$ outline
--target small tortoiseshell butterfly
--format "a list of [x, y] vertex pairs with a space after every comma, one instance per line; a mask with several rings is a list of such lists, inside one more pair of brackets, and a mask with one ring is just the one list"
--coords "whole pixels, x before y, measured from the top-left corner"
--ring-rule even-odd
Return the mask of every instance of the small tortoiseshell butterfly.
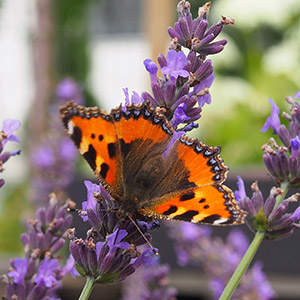
[[153, 218], [181, 220], [196, 223], [219, 225], [224, 224], [236, 224], [243, 223], [245, 213], [240, 209], [230, 189], [222, 184], [226, 177], [227, 169], [219, 155], [219, 148], [209, 147], [198, 140], [182, 136], [173, 143], [166, 156], [163, 155], [174, 134], [174, 130], [163, 115], [159, 113], [147, 102], [129, 105], [124, 112], [121, 107], [111, 110], [110, 114], [97, 107], [87, 107], [77, 106], [74, 102], [69, 102], [61, 108], [61, 117], [69, 135], [97, 176], [100, 182], [116, 201], [120, 204], [119, 213], [122, 217], [141, 215]]

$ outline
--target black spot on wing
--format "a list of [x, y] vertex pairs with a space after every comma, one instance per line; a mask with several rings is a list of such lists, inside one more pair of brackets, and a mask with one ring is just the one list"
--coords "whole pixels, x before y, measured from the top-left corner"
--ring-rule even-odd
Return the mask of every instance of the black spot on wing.
[[202, 208], [207, 209], [209, 208], [209, 205], [206, 205]]
[[193, 192], [188, 192], [190, 193], [183, 194], [181, 195], [179, 200], [182, 201], [184, 201], [192, 199], [195, 197], [195, 193]]
[[170, 208], [161, 214], [168, 215], [169, 215], [176, 212], [177, 211], [177, 207], [175, 206], [170, 206]]
[[174, 219], [186, 221], [190, 222], [193, 218], [195, 216], [200, 213], [197, 211], [192, 210], [188, 210], [188, 211], [180, 215], [174, 217]]
[[121, 150], [121, 155], [122, 153], [123, 157], [126, 157], [129, 152], [131, 148], [131, 144], [129, 143], [125, 143], [123, 139], [119, 139]]
[[220, 215], [216, 214], [209, 216], [200, 221], [202, 223], [207, 223], [211, 224], [215, 222], [215, 221], [220, 219], [221, 217]]
[[76, 126], [73, 129], [73, 134], [72, 132], [71, 138], [74, 142], [77, 147], [78, 148], [79, 148], [82, 138], [82, 132], [80, 128]]
[[101, 133], [99, 136], [99, 141], [102, 141], [103, 139], [103, 135]]
[[93, 170], [97, 169], [96, 168], [96, 151], [94, 147], [90, 143], [88, 151], [83, 154], [84, 157], [87, 161]]
[[177, 188], [180, 190], [186, 189], [194, 187], [196, 187], [196, 184], [193, 182], [191, 182], [188, 180], [189, 174], [186, 176], [184, 176], [179, 180]]
[[114, 143], [109, 143], [107, 147], [108, 147], [108, 151], [109, 155], [110, 158], [114, 158], [116, 155], [116, 147]]
[[207, 200], [204, 198], [201, 199], [197, 202], [202, 203], [203, 203]]
[[105, 179], [107, 175], [108, 169], [109, 171], [109, 167], [106, 163], [102, 163], [101, 166], [100, 175]]

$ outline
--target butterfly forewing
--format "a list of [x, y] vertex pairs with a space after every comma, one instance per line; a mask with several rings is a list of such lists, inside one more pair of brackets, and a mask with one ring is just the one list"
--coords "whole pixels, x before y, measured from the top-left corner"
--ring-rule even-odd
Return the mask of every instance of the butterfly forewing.
[[119, 190], [119, 182], [117, 182], [118, 162], [118, 149], [115, 145], [117, 138], [114, 123], [110, 115], [96, 107], [92, 108], [87, 108], [80, 106], [78, 106], [72, 102], [68, 102], [65, 106], [61, 107], [61, 116], [68, 133], [80, 152], [85, 158], [104, 186], [111, 186], [117, 194]]
[[[112, 110], [111, 114], [114, 120], [118, 139], [119, 149], [121, 156], [121, 171], [124, 179], [123, 184], [123, 201], [130, 201], [129, 197], [133, 197], [143, 198], [140, 194], [145, 194], [152, 183], [160, 180], [159, 175], [154, 175], [160, 172], [160, 160], [162, 161], [162, 154], [165, 150], [173, 134], [173, 130], [169, 124], [165, 124], [164, 116], [156, 114], [153, 108], [145, 102], [141, 105], [133, 105], [127, 106], [127, 110], [123, 111], [119, 109]], [[139, 192], [139, 187], [145, 188], [144, 192]]]

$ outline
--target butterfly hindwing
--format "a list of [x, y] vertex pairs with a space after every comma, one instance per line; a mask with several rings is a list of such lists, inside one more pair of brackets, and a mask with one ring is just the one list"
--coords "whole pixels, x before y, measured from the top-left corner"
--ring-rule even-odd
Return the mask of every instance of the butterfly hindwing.
[[143, 214], [158, 218], [173, 219], [188, 221], [196, 223], [213, 224], [234, 224], [242, 222], [244, 214], [239, 208], [230, 189], [221, 183], [226, 179], [227, 169], [219, 155], [219, 148], [213, 148], [205, 145], [197, 140], [183, 136], [174, 143], [166, 160], [167, 164], [171, 165], [170, 170], [153, 192], [151, 204], [143, 209]]

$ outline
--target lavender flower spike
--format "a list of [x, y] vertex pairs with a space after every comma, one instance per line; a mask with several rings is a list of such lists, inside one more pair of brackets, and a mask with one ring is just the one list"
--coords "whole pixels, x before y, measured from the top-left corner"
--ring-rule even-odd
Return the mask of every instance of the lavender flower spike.
[[[175, 242], [174, 244], [178, 262], [182, 265], [191, 265], [201, 267], [209, 278], [210, 286], [214, 299], [218, 299], [230, 277], [239, 263], [241, 258], [247, 250], [249, 243], [245, 235], [241, 232], [236, 230], [232, 231], [224, 241], [218, 237], [212, 237], [210, 229], [205, 226], [198, 226], [192, 223], [172, 224], [168, 223], [169, 235]], [[262, 271], [262, 267], [260, 263], [256, 263], [253, 267], [247, 270], [238, 287], [234, 293], [231, 299], [245, 299], [253, 300], [260, 299], [267, 300], [274, 297], [274, 292]]]
[[2, 279], [6, 286], [5, 297], [2, 299], [27, 299], [38, 300], [57, 299], [56, 294], [57, 289], [61, 286], [61, 280], [69, 272], [74, 275], [77, 273], [74, 269], [73, 261], [70, 259], [64, 268], [59, 263], [61, 260], [57, 253], [65, 245], [66, 231], [72, 220], [72, 216], [68, 214], [67, 209], [74, 208], [74, 204], [70, 200], [64, 205], [58, 208], [56, 196], [52, 193], [49, 206], [40, 208], [37, 213], [35, 220], [29, 220], [27, 223], [27, 232], [21, 236], [21, 240], [24, 246], [25, 254], [25, 259], [17, 258], [11, 260], [11, 268], [7, 275], [3, 275]]
[[[70, 251], [74, 259], [76, 268], [81, 275], [85, 277], [93, 278], [94, 282], [101, 283], [109, 283], [121, 281], [133, 273], [143, 264], [156, 259], [152, 249], [140, 250], [136, 247], [146, 243], [145, 238], [151, 241], [151, 237], [148, 232], [158, 227], [157, 222], [136, 221], [139, 229], [129, 220], [120, 220], [117, 215], [118, 205], [102, 186], [85, 181], [85, 185], [87, 189], [87, 201], [83, 202], [82, 209], [79, 213], [83, 220], [89, 222], [92, 226], [88, 232], [85, 239], [77, 238], [75, 234], [75, 229], [69, 229], [70, 247]], [[140, 232], [144, 234], [143, 238]]]
[[168, 281], [169, 267], [166, 265], [151, 266], [147, 265], [140, 268], [131, 276], [125, 280], [123, 287], [123, 295], [122, 300], [175, 300], [177, 292], [174, 288], [168, 286]]
[[222, 17], [220, 21], [214, 24], [207, 30], [208, 26], [208, 22], [207, 20], [210, 6], [210, 2], [208, 2], [201, 7], [199, 9], [197, 18], [193, 19], [190, 10], [190, 2], [183, 0], [177, 4], [178, 18], [178, 22], [175, 23], [174, 28], [170, 27], [168, 28], [168, 32], [173, 41], [173, 48], [178, 49], [180, 45], [196, 52], [203, 58], [210, 54], [215, 54], [221, 52], [228, 41], [224, 40], [220, 40], [214, 43], [213, 41], [220, 33], [222, 30], [224, 25], [234, 24], [234, 20], [231, 18]]
[[[248, 213], [246, 217], [246, 223], [252, 231], [256, 232], [258, 231], [265, 232], [265, 238], [271, 240], [279, 239], [287, 237], [293, 233], [296, 223], [299, 219], [298, 213], [288, 213], [287, 211], [289, 202], [295, 202], [299, 195], [296, 194], [289, 198], [284, 200], [277, 206], [275, 206], [276, 201], [276, 197], [282, 194], [282, 190], [275, 187], [271, 189], [269, 197], [265, 200], [256, 182], [251, 185], [253, 192], [251, 199], [245, 195], [236, 199], [240, 202], [240, 207]], [[243, 182], [240, 178], [239, 183], [239, 190]]]

